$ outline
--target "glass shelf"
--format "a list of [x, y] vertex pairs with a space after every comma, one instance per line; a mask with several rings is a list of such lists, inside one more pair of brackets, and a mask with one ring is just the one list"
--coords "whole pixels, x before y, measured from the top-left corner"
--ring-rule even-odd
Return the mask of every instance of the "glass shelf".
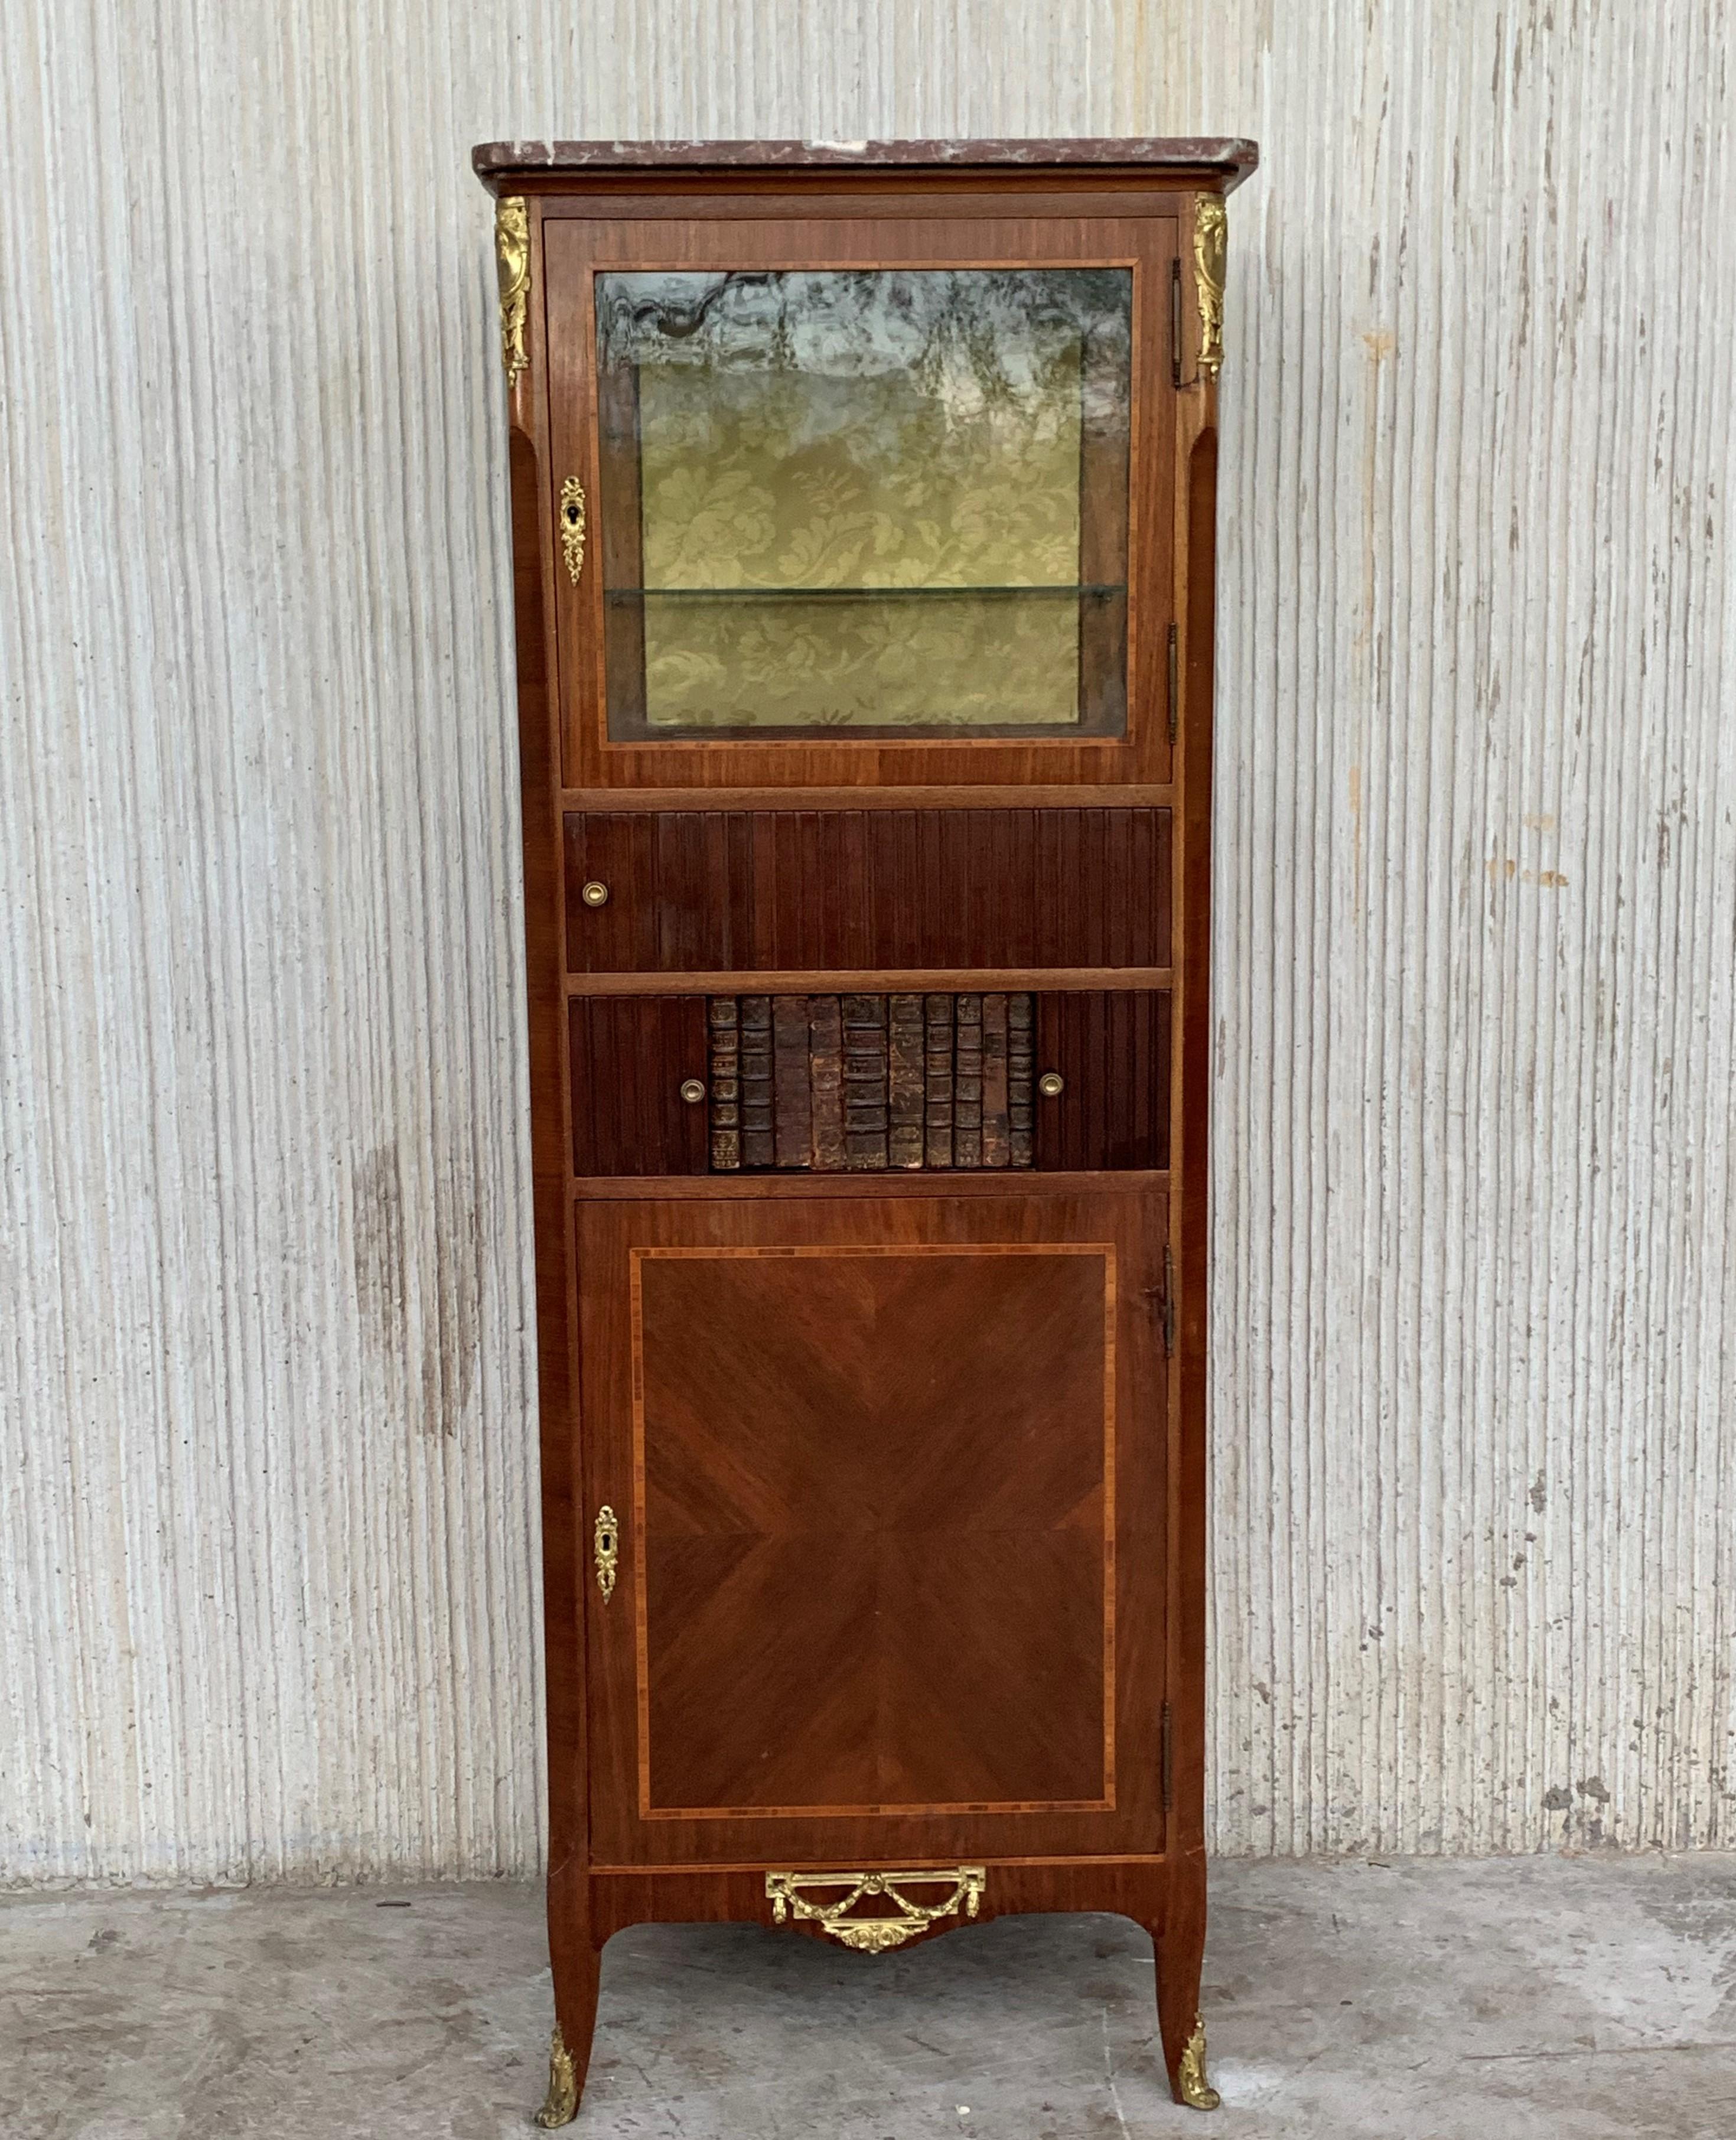
[[798, 587], [639, 587], [606, 589], [605, 599], [613, 604], [631, 604], [646, 601], [708, 602], [867, 601], [870, 601], [1047, 598], [1067, 600], [1106, 600], [1126, 594], [1125, 585], [1108, 583], [1067, 585], [1031, 584]]

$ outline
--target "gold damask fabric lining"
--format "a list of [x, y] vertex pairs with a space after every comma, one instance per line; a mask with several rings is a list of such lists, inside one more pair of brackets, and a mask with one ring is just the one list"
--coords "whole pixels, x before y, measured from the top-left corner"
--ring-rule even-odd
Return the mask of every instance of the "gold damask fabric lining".
[[1125, 360], [1076, 291], [1051, 302], [1055, 276], [1027, 290], [1015, 275], [959, 272], [763, 276], [603, 277], [603, 357], [634, 363], [641, 567], [636, 586], [610, 588], [608, 599], [643, 615], [643, 722], [651, 731], [835, 727], [1064, 729], [1081, 720], [1081, 621], [1122, 600], [1119, 584], [1081, 594], [1081, 474], [1087, 423], [1126, 428]]

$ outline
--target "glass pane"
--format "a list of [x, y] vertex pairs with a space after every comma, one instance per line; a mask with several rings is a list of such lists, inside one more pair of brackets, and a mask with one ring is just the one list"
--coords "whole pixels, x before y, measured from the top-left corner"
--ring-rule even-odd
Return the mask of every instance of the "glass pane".
[[596, 277], [602, 447], [601, 518], [610, 734], [620, 739], [847, 730], [856, 735], [1124, 734], [1131, 271], [1047, 268], [611, 273]]

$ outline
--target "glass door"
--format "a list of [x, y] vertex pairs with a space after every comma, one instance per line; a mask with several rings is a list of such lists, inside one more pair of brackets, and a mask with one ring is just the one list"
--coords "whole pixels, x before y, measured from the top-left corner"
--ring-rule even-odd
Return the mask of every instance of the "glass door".
[[709, 737], [1121, 735], [1125, 729], [1128, 496], [1133, 272], [1127, 268], [612, 272], [595, 285], [608, 735], [615, 741]]
[[1113, 781], [1167, 776], [1164, 650], [1170, 618], [1170, 391], [1153, 377], [1174, 223], [1155, 218], [1103, 224], [696, 223], [680, 227], [679, 264], [668, 225], [551, 223], [547, 242], [556, 488], [569, 503], [581, 490], [588, 558], [561, 589], [570, 780], [657, 786], [839, 779]]

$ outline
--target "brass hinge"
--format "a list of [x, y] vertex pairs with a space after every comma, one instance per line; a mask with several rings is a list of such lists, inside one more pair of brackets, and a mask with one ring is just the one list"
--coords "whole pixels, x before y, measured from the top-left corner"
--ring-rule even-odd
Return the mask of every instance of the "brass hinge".
[[1161, 1801], [1163, 1809], [1167, 1813], [1173, 1809], [1173, 1730], [1171, 1706], [1166, 1701], [1162, 1706], [1160, 1753]]
[[1173, 1248], [1166, 1242], [1164, 1253], [1164, 1293], [1163, 1328], [1165, 1357], [1173, 1357], [1175, 1346], [1176, 1324], [1176, 1289]]
[[1183, 272], [1180, 259], [1172, 261], [1170, 299], [1171, 374], [1173, 385], [1179, 390], [1183, 385], [1183, 331], [1184, 303]]
[[1173, 748], [1179, 739], [1179, 625], [1172, 621], [1168, 628], [1167, 656], [1169, 739]]

